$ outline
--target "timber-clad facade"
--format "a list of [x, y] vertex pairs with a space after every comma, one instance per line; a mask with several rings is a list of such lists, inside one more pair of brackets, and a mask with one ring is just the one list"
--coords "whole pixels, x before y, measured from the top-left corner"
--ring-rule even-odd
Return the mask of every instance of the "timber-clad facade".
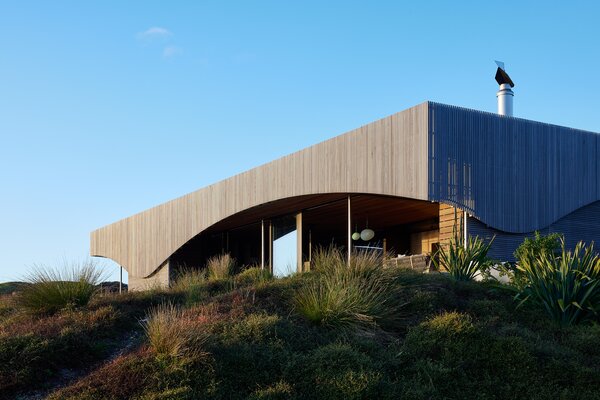
[[[91, 232], [91, 255], [111, 258], [128, 270], [131, 289], [140, 289], [155, 284], [167, 285], [174, 269], [183, 266], [200, 266], [212, 255], [227, 252], [246, 264], [258, 264], [284, 275], [285, 264], [300, 271], [310, 267], [312, 252], [318, 246], [336, 245], [348, 249], [377, 249], [393, 255], [412, 255], [430, 252], [448, 240], [456, 223], [466, 235], [496, 236], [490, 255], [500, 260], [512, 258], [512, 253], [522, 238], [538, 230], [563, 232], [569, 244], [581, 240], [600, 240], [600, 134], [435, 103], [426, 102], [194, 192]], [[360, 234], [372, 230], [374, 237]]]

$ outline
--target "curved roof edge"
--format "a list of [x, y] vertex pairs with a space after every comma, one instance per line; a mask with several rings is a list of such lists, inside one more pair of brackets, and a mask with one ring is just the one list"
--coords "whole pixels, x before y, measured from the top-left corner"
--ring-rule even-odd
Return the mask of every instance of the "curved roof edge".
[[91, 233], [90, 254], [112, 259], [124, 267], [132, 276], [145, 277], [151, 274], [182, 245], [211, 225], [232, 215], [255, 206], [284, 198], [306, 195], [332, 193], [360, 193], [377, 194], [427, 200], [428, 158], [428, 103], [423, 103], [310, 147], [232, 177], [99, 229]]

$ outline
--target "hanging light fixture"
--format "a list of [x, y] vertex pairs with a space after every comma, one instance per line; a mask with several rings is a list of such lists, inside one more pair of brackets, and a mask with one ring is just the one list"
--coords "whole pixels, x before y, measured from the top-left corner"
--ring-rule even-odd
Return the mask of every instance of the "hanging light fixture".
[[366, 228], [362, 230], [360, 234], [360, 238], [364, 241], [368, 241], [374, 238], [375, 234], [375, 233], [372, 229]]
[[358, 228], [356, 224], [355, 226], [355, 230], [353, 234], [352, 233], [351, 238], [355, 241], [359, 240], [360, 238], [361, 237], [359, 231], [358, 233]]
[[374, 238], [375, 234], [375, 232], [371, 229], [368, 228], [368, 219], [367, 217], [366, 228], [362, 230], [360, 234], [360, 238], [364, 241], [368, 241]]

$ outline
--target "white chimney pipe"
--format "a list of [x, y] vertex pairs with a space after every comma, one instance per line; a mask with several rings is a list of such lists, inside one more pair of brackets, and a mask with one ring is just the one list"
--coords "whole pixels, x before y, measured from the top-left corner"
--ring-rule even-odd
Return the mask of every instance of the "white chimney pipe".
[[495, 79], [499, 85], [499, 90], [496, 94], [497, 98], [498, 110], [498, 115], [513, 116], [513, 103], [514, 93], [512, 89], [514, 87], [514, 83], [506, 72], [505, 69], [504, 63], [500, 61], [495, 61], [498, 67], [496, 73]]
[[496, 93], [497, 99], [498, 114], [500, 115], [513, 116], [513, 103], [514, 93], [509, 84], [508, 83], [504, 83], [500, 85], [500, 90]]

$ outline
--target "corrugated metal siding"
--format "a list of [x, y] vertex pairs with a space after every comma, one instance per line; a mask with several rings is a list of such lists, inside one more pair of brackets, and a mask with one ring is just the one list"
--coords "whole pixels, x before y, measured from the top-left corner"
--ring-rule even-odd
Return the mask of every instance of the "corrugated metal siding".
[[517, 233], [529, 232], [546, 227], [575, 210], [600, 199], [600, 135], [595, 133], [436, 103], [429, 103], [429, 199], [450, 204], [466, 210], [486, 224], [502, 231]]
[[[578, 241], [582, 240], [587, 243], [594, 242], [600, 245], [600, 201], [599, 201], [583, 207], [568, 215], [562, 218], [545, 228], [539, 230], [539, 232], [545, 235], [554, 232], [563, 234], [568, 248], [573, 249]], [[525, 237], [534, 237], [534, 232], [514, 234], [503, 232], [487, 226], [479, 220], [471, 217], [467, 221], [467, 231], [470, 236], [478, 236], [489, 240], [496, 235], [488, 256], [494, 259], [504, 261], [514, 261], [513, 252], [523, 241]]]

